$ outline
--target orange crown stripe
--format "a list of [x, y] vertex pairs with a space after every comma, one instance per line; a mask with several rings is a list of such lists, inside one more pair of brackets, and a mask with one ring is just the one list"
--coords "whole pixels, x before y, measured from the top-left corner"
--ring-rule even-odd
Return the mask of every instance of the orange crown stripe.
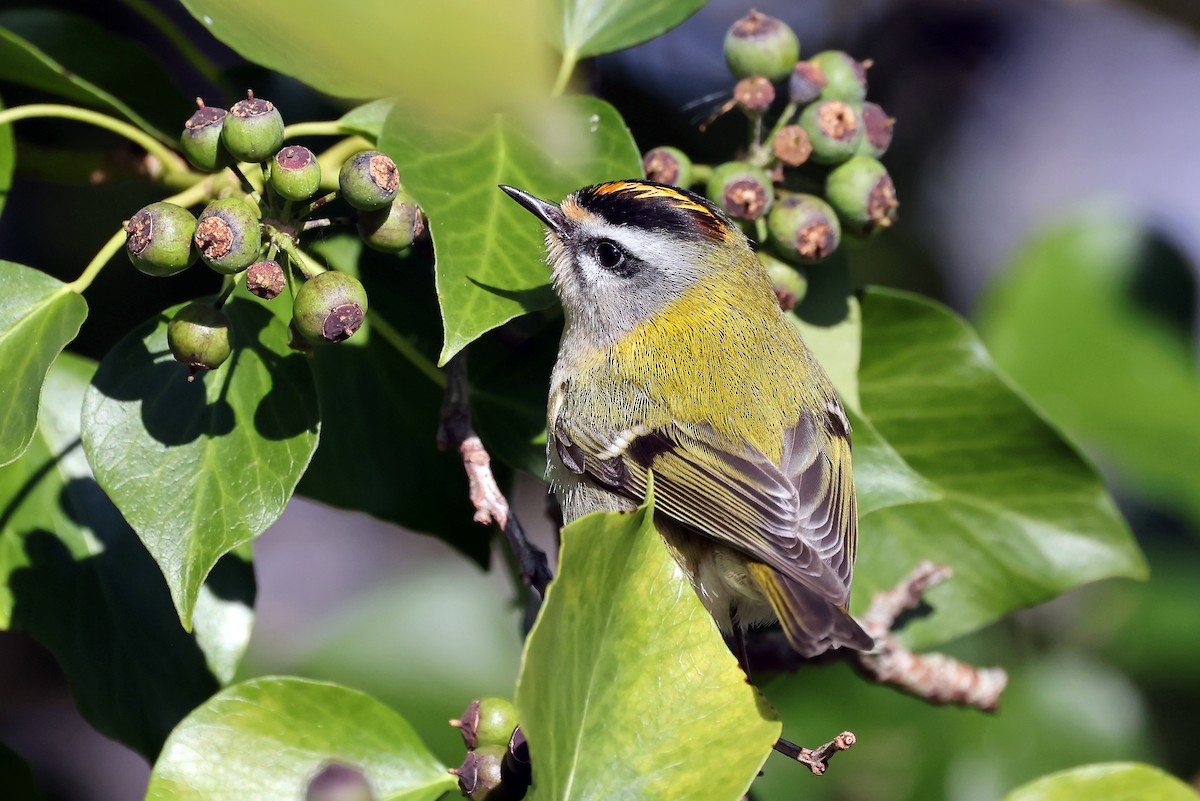
[[711, 211], [703, 205], [697, 203], [671, 187], [624, 181], [619, 181], [602, 185], [593, 192], [597, 195], [603, 195], [619, 193], [629, 193], [634, 194], [639, 198], [663, 198], [668, 200], [672, 206], [700, 213], [709, 218], [713, 218]]

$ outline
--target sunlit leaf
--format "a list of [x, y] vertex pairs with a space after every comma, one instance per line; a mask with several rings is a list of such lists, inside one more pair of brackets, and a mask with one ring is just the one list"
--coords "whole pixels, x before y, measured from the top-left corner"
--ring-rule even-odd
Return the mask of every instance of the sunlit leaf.
[[[922, 558], [951, 565], [955, 577], [927, 594], [934, 613], [909, 625], [904, 634], [914, 644], [929, 645], [972, 630], [1017, 608], [1039, 603], [1084, 583], [1114, 576], [1145, 577], [1145, 563], [1126, 525], [1093, 469], [1060, 434], [1007, 385], [970, 327], [946, 309], [914, 295], [874, 289], [863, 297], [863, 345], [859, 379], [862, 413], [855, 423], [855, 461], [863, 507], [855, 585], [857, 604], [864, 604], [872, 592], [891, 587]], [[888, 481], [898, 476], [909, 486], [898, 491]], [[892, 460], [895, 470], [880, 469], [882, 455]]]
[[437, 285], [445, 330], [442, 363], [482, 334], [522, 314], [555, 304], [545, 261], [542, 224], [497, 188], [497, 184], [509, 184], [554, 202], [580, 187], [606, 180], [640, 176], [640, 155], [619, 114], [604, 101], [587, 97], [569, 97], [524, 115], [493, 115], [485, 124], [453, 129], [426, 126], [398, 107], [386, 122], [378, 143], [399, 165], [403, 183], [427, 213], [437, 257]]
[[620, 50], [651, 39], [678, 25], [705, 5], [706, 0], [555, 0], [561, 14], [561, 26], [556, 33], [556, 43], [561, 51], [584, 57]]
[[334, 763], [360, 771], [370, 784], [374, 798], [390, 801], [427, 801], [457, 789], [453, 777], [437, 762], [403, 717], [370, 696], [337, 685], [292, 678], [261, 678], [230, 687], [196, 709], [173, 731], [152, 771], [146, 801], [262, 801], [266, 799], [303, 799], [310, 780], [325, 766]]
[[1003, 801], [1196, 801], [1200, 795], [1185, 783], [1155, 767], [1134, 763], [1107, 763], [1081, 767], [1044, 777], [1023, 786], [1005, 796]]
[[4, 380], [0, 382], [0, 465], [8, 464], [20, 456], [33, 438], [37, 423], [38, 401], [43, 381], [51, 364], [64, 347], [76, 336], [88, 310], [86, 302], [66, 285], [45, 273], [7, 261], [0, 261], [0, 366]]
[[201, 590], [192, 636], [180, 627], [165, 581], [145, 548], [94, 480], [80, 446], [80, 409], [96, 363], [64, 352], [50, 371], [42, 393], [43, 408], [36, 438], [20, 461], [0, 469], [0, 625], [28, 632], [52, 651], [68, 678], [82, 714], [99, 730], [152, 758], [175, 723], [232, 677], [250, 636], [254, 580], [250, 565], [241, 555], [231, 555], [219, 564]]
[[106, 355], [84, 400], [82, 444], [98, 481], [142, 539], [165, 576], [182, 623], [189, 629], [199, 589], [219, 558], [261, 534], [281, 514], [316, 448], [319, 415], [315, 390], [305, 357], [289, 349], [286, 324], [255, 302], [235, 298], [224, 307], [231, 320], [235, 351], [226, 364], [189, 382], [188, 369], [173, 358], [166, 345], [166, 325], [173, 310], [154, 317], [131, 332]]
[[535, 768], [533, 799], [695, 799], [736, 801], [742, 797], [779, 735], [780, 725], [775, 714], [750, 684], [655, 528], [649, 504], [633, 514], [595, 514], [570, 524], [564, 531], [558, 572], [526, 645], [516, 702]]

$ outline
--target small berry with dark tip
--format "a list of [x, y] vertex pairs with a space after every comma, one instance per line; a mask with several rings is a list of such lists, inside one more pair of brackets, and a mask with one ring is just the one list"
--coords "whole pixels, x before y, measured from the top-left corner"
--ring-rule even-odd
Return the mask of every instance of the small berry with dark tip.
[[899, 205], [894, 184], [884, 165], [877, 160], [868, 156], [855, 156], [831, 171], [827, 178], [825, 195], [847, 229], [856, 233], [865, 235], [873, 233], [894, 223]]
[[761, 76], [752, 76], [738, 81], [734, 90], [734, 99], [738, 106], [750, 117], [761, 117], [769, 108], [776, 96], [774, 85], [767, 79]]
[[198, 254], [193, 245], [193, 238], [197, 223], [195, 216], [185, 208], [168, 202], [155, 202], [141, 209], [131, 218], [126, 226], [126, 252], [135, 267], [146, 274], [161, 277], [177, 274], [195, 262]]
[[303, 201], [312, 197], [319, 189], [321, 177], [321, 168], [312, 151], [307, 147], [296, 145], [289, 145], [280, 149], [271, 161], [269, 182], [272, 188], [283, 198], [293, 201]]
[[809, 194], [789, 194], [780, 198], [773, 207], [767, 219], [769, 238], [772, 246], [782, 257], [797, 263], [813, 263], [825, 259], [837, 248], [840, 241], [841, 231], [837, 215], [831, 206], [820, 198]]
[[168, 346], [175, 359], [189, 367], [188, 381], [192, 381], [197, 373], [219, 368], [231, 354], [230, 320], [226, 314], [209, 303], [194, 302], [178, 310], [166, 327]]
[[199, 217], [193, 240], [203, 262], [216, 272], [223, 274], [235, 274], [249, 267], [256, 259], [260, 250], [261, 238], [258, 207], [244, 199], [231, 197], [210, 201]]
[[791, 311], [802, 301], [806, 294], [808, 282], [805, 274], [795, 266], [782, 261], [763, 251], [759, 251], [756, 255], [765, 268], [782, 311]]
[[342, 198], [354, 208], [364, 211], [373, 211], [386, 207], [396, 195], [400, 187], [399, 172], [393, 160], [385, 154], [375, 151], [364, 151], [355, 155], [344, 163], [339, 174], [339, 186]]
[[800, 47], [796, 34], [787, 24], [776, 18], [753, 10], [730, 26], [724, 41], [724, 53], [726, 62], [733, 75], [739, 79], [754, 76], [761, 76], [771, 81], [779, 81], [786, 77], [799, 57]]
[[363, 211], [358, 214], [357, 230], [362, 241], [374, 250], [389, 253], [397, 253], [410, 246], [424, 231], [425, 225], [424, 218], [414, 199], [401, 188], [386, 207], [372, 211]]
[[813, 148], [807, 132], [804, 128], [798, 125], [786, 125], [777, 132], [772, 143], [772, 151], [778, 160], [788, 166], [795, 167], [800, 166], [808, 160], [812, 153]]
[[246, 284], [248, 291], [260, 298], [266, 300], [272, 300], [282, 292], [286, 283], [285, 275], [281, 266], [276, 260], [263, 260], [254, 263], [247, 269]]
[[744, 220], [756, 220], [768, 212], [774, 196], [772, 182], [764, 171], [745, 162], [728, 162], [714, 168], [707, 185], [707, 197], [732, 217]]
[[247, 99], [238, 102], [231, 107], [221, 132], [221, 141], [235, 160], [246, 162], [263, 162], [278, 150], [283, 143], [284, 123], [278, 110], [271, 101], [254, 97], [252, 92], [247, 92]]
[[872, 62], [860, 62], [845, 52], [836, 50], [819, 52], [809, 60], [819, 68], [826, 81], [821, 93], [821, 99], [835, 99], [855, 103], [861, 102], [865, 99], [867, 91], [867, 70]]
[[877, 104], [870, 102], [862, 103], [861, 116], [864, 127], [864, 138], [858, 149], [858, 154], [879, 158], [889, 149], [892, 139], [895, 119], [888, 116], [884, 110]]
[[232, 163], [232, 157], [221, 141], [221, 135], [228, 113], [225, 109], [204, 105], [202, 100], [197, 98], [198, 108], [185, 123], [180, 140], [181, 149], [190, 164], [198, 169], [208, 172], [216, 172]]
[[798, 105], [805, 105], [817, 99], [828, 82], [818, 65], [810, 61], [798, 61], [794, 66], [789, 78], [789, 100]]
[[337, 762], [328, 762], [309, 780], [303, 801], [374, 801], [375, 796], [369, 782], [363, 772], [357, 768]]
[[684, 187], [690, 186], [693, 181], [693, 164], [690, 158], [680, 149], [668, 146], [659, 146], [647, 152], [643, 158], [643, 166], [647, 179], [656, 182]]
[[818, 163], [833, 164], [840, 163], [855, 154], [864, 136], [864, 127], [855, 106], [842, 100], [822, 100], [807, 107], [800, 116], [799, 123], [807, 133], [812, 147], [812, 159]]
[[315, 276], [304, 283], [296, 293], [293, 305], [293, 325], [304, 338], [314, 343], [339, 343], [349, 338], [362, 326], [367, 309], [367, 295], [362, 285], [356, 278], [343, 272], [329, 271]]

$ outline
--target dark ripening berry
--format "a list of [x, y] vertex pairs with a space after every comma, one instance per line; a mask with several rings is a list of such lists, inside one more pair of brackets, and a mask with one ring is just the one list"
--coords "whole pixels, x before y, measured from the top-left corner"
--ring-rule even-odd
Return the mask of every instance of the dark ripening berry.
[[689, 187], [693, 181], [693, 165], [691, 159], [682, 151], [677, 148], [666, 146], [661, 146], [648, 151], [643, 158], [643, 167], [648, 180], [684, 187]]
[[825, 77], [818, 66], [811, 61], [800, 61], [796, 63], [789, 77], [789, 99], [798, 105], [806, 105], [819, 97], [827, 82]]
[[235, 274], [245, 269], [256, 260], [261, 244], [261, 235], [257, 207], [243, 199], [233, 197], [211, 201], [201, 213], [194, 237], [202, 261], [216, 272], [223, 274]]
[[513, 732], [509, 740], [503, 763], [505, 781], [526, 786], [532, 782], [532, 769], [527, 741], [519, 725]]
[[132, 217], [126, 227], [126, 251], [135, 267], [146, 274], [162, 277], [177, 274], [195, 262], [197, 255], [192, 240], [198, 222], [191, 212], [175, 204], [164, 202], [155, 202], [141, 209]]
[[284, 122], [279, 112], [270, 101], [251, 96], [233, 105], [225, 122], [221, 135], [222, 142], [231, 155], [239, 161], [252, 162], [263, 162], [279, 149], [283, 142]]
[[707, 197], [736, 219], [755, 220], [767, 213], [773, 199], [773, 189], [771, 181], [764, 171], [744, 162], [728, 162], [714, 168], [707, 185]]
[[774, 86], [769, 80], [760, 76], [753, 76], [739, 80], [734, 89], [734, 100], [744, 113], [753, 118], [762, 116], [769, 108], [776, 95]]
[[367, 296], [362, 284], [355, 278], [345, 273], [331, 271], [318, 274], [304, 283], [296, 293], [293, 306], [293, 325], [302, 336], [314, 343], [339, 343], [350, 337], [361, 327], [367, 310]]
[[806, 162], [812, 153], [812, 145], [807, 132], [800, 125], [786, 125], [777, 132], [772, 143], [772, 149], [774, 154], [783, 164], [794, 167], [799, 166]]
[[290, 145], [280, 149], [271, 162], [269, 182], [273, 189], [283, 198], [294, 201], [303, 201], [312, 197], [319, 189], [321, 177], [321, 168], [312, 151], [306, 147], [297, 145]]
[[821, 198], [806, 194], [794, 194], [778, 199], [767, 219], [770, 242], [777, 252], [790, 261], [801, 263], [812, 263], [823, 260], [837, 248], [841, 234], [840, 226], [835, 211]]
[[821, 91], [821, 99], [835, 99], [855, 103], [861, 102], [865, 99], [867, 91], [866, 69], [870, 66], [870, 62], [859, 62], [844, 51], [824, 51], [812, 57], [811, 61], [819, 68], [827, 83]]
[[524, 797], [529, 783], [523, 783], [507, 774], [503, 765], [506, 748], [499, 746], [485, 746], [468, 753], [459, 767], [449, 771], [458, 777], [459, 787], [463, 795], [475, 801], [517, 801]]
[[202, 106], [185, 122], [180, 141], [181, 148], [188, 161], [198, 169], [209, 172], [214, 172], [224, 168], [232, 162], [232, 158], [221, 142], [221, 135], [228, 112], [222, 108]]
[[189, 382], [199, 372], [218, 368], [231, 354], [230, 320], [222, 311], [207, 303], [195, 302], [180, 309], [168, 324], [167, 331], [168, 345], [175, 359], [189, 367]]
[[410, 246], [413, 242], [424, 230], [424, 218], [415, 201], [401, 188], [387, 207], [378, 210], [360, 212], [358, 216], [357, 229], [360, 237], [365, 244], [377, 251], [388, 253], [396, 253]]
[[247, 270], [246, 283], [247, 289], [256, 296], [265, 300], [272, 300], [282, 292], [286, 282], [285, 274], [280, 264], [273, 260], [264, 260], [253, 263]]
[[326, 764], [309, 780], [303, 801], [372, 801], [375, 797], [369, 782], [359, 769], [339, 763], [333, 762]]
[[499, 697], [487, 697], [470, 702], [458, 723], [466, 747], [471, 750], [484, 746], [494, 745], [507, 747], [517, 725], [517, 713], [512, 701]]
[[801, 115], [799, 123], [806, 131], [812, 146], [812, 159], [820, 163], [835, 164], [844, 161], [856, 152], [863, 138], [863, 125], [856, 110], [851, 104], [838, 100], [828, 100], [815, 103], [807, 107]]
[[861, 116], [864, 127], [864, 138], [858, 149], [858, 154], [879, 158], [889, 149], [892, 139], [895, 120], [887, 115], [885, 111], [877, 104], [870, 102], [862, 103]]
[[855, 156], [832, 171], [826, 179], [826, 196], [848, 230], [861, 234], [868, 234], [889, 226], [895, 221], [898, 202], [894, 184], [885, 167], [877, 160], [867, 156]]
[[787, 24], [778, 19], [752, 10], [749, 14], [735, 22], [727, 32], [724, 43], [725, 60], [732, 73], [739, 79], [754, 76], [762, 76], [771, 81], [779, 81], [786, 77], [799, 57], [800, 45], [795, 33]]
[[770, 279], [780, 307], [784, 311], [792, 311], [806, 295], [808, 282], [806, 275], [794, 266], [780, 260], [764, 252], [758, 251], [757, 256], [764, 267]]
[[365, 211], [372, 211], [385, 208], [396, 195], [400, 185], [399, 173], [393, 160], [384, 154], [376, 151], [365, 151], [357, 154], [343, 164], [339, 174], [339, 186], [342, 197], [354, 208]]

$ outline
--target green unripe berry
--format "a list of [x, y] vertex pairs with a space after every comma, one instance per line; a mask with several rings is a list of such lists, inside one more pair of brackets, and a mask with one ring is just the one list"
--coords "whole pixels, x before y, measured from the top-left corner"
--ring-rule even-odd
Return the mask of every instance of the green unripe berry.
[[306, 147], [297, 145], [290, 145], [280, 149], [271, 161], [269, 183], [276, 193], [287, 200], [302, 201], [309, 199], [316, 193], [320, 185], [321, 169], [312, 151]]
[[843, 51], [832, 50], [819, 53], [811, 58], [811, 62], [819, 68], [826, 82], [819, 95], [823, 99], [835, 99], [859, 104], [865, 99], [867, 92], [867, 80], [866, 71], [871, 62], [860, 62]]
[[864, 127], [855, 106], [840, 100], [823, 100], [808, 106], [800, 116], [799, 124], [807, 132], [812, 148], [812, 159], [818, 163], [833, 164], [840, 163], [855, 154], [864, 136]]
[[726, 62], [733, 75], [739, 79], [754, 76], [762, 76], [771, 81], [779, 81], [786, 77], [799, 57], [800, 47], [797, 36], [787, 24], [778, 19], [752, 10], [749, 14], [735, 22], [727, 32], [724, 42], [724, 53]]
[[518, 723], [516, 709], [511, 701], [498, 697], [487, 697], [471, 701], [458, 723], [466, 747], [471, 750], [486, 746], [500, 746], [507, 748]]
[[293, 306], [293, 325], [304, 338], [314, 343], [339, 343], [350, 337], [361, 327], [367, 310], [367, 296], [362, 284], [354, 277], [342, 272], [329, 271], [315, 276], [304, 283], [296, 293]]
[[864, 127], [864, 137], [858, 149], [858, 154], [879, 158], [889, 149], [892, 139], [895, 120], [887, 115], [885, 111], [877, 104], [870, 102], [862, 103], [861, 116]]
[[309, 780], [303, 801], [374, 801], [374, 794], [370, 785], [363, 773], [359, 769], [336, 762], [326, 764]]
[[226, 361], [231, 352], [230, 321], [226, 314], [209, 303], [194, 302], [179, 310], [168, 324], [167, 329], [168, 345], [175, 359], [190, 368], [189, 381], [193, 380], [196, 373], [217, 368]]
[[186, 209], [173, 203], [155, 202], [141, 209], [132, 217], [126, 227], [126, 252], [136, 268], [149, 275], [163, 277], [176, 274], [190, 266], [198, 255], [193, 245], [193, 237], [197, 224], [196, 218]]
[[400, 186], [399, 172], [391, 158], [377, 151], [364, 151], [355, 155], [344, 163], [339, 174], [339, 186], [342, 197], [354, 208], [364, 211], [372, 211], [381, 209], [388, 205], [396, 195]]
[[808, 280], [806, 274], [794, 266], [780, 260], [760, 250], [756, 255], [765, 268], [782, 311], [790, 311], [803, 300], [807, 292]]
[[279, 149], [283, 142], [284, 122], [279, 112], [270, 101], [253, 97], [253, 93], [248, 93], [248, 98], [232, 105], [221, 132], [221, 141], [234, 159], [246, 162], [263, 162]]
[[866, 156], [855, 156], [829, 173], [826, 182], [826, 196], [847, 229], [859, 234], [869, 234], [891, 225], [895, 221], [898, 202], [894, 184], [885, 167], [876, 159]]
[[767, 221], [770, 242], [777, 252], [786, 259], [798, 263], [813, 263], [823, 260], [837, 248], [840, 241], [841, 231], [837, 216], [833, 208], [821, 198], [806, 193], [783, 196], [772, 208]]
[[184, 124], [184, 129], [180, 139], [181, 148], [189, 163], [198, 169], [208, 172], [216, 172], [232, 163], [232, 157], [222, 143], [221, 138], [222, 132], [228, 113], [225, 109], [201, 105]]
[[680, 149], [668, 146], [659, 146], [647, 152], [643, 158], [643, 167], [648, 180], [688, 188], [693, 182], [693, 164], [690, 158]]
[[387, 207], [373, 211], [363, 211], [358, 215], [357, 230], [362, 241], [374, 250], [387, 253], [396, 253], [410, 246], [413, 242], [424, 230], [424, 219], [416, 202], [401, 188]]
[[258, 215], [258, 207], [241, 198], [232, 197], [211, 201], [200, 216], [193, 239], [203, 262], [215, 271], [222, 274], [234, 274], [246, 269], [256, 260], [261, 244], [261, 234]]
[[728, 162], [713, 169], [706, 190], [707, 197], [734, 218], [745, 220], [756, 220], [768, 212], [774, 196], [772, 183], [764, 171], [745, 162]]

